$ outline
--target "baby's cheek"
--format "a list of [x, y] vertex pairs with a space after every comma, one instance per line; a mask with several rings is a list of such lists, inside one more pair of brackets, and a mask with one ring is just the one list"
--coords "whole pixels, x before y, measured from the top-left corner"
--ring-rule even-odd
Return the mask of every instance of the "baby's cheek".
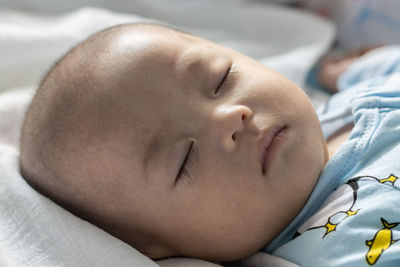
[[256, 230], [251, 224], [247, 225], [243, 220], [231, 220], [219, 217], [218, 222], [212, 218], [209, 218], [210, 223], [207, 228], [199, 223], [193, 225], [197, 232], [194, 235], [185, 237], [185, 242], [182, 247], [183, 255], [208, 259], [214, 261], [230, 261], [240, 259], [248, 256], [254, 253], [260, 249], [266, 244], [267, 240], [261, 238], [263, 234], [262, 232]]

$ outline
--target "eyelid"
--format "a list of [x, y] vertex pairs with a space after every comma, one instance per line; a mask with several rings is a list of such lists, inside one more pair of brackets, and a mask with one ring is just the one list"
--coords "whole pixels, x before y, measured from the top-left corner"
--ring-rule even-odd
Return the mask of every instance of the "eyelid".
[[193, 140], [190, 144], [189, 148], [182, 163], [175, 180], [175, 185], [180, 178], [181, 178], [185, 171], [187, 171], [187, 165], [189, 161], [189, 157], [192, 153], [194, 142]]
[[222, 79], [214, 92], [215, 96], [216, 95], [223, 85], [229, 76], [230, 74], [234, 72], [233, 69], [233, 65], [231, 64], [230, 63], [229, 67], [225, 73]]

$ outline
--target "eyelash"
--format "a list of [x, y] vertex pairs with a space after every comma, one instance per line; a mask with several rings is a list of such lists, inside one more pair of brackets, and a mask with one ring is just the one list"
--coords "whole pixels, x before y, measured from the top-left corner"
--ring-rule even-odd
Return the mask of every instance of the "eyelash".
[[214, 92], [214, 95], [216, 95], [220, 89], [221, 89], [223, 85], [229, 77], [232, 72], [233, 74], [233, 67], [234, 66], [230, 65], [223, 77], [221, 81]]
[[190, 145], [189, 149], [178, 172], [177, 179], [176, 177], [175, 184], [176, 184], [178, 180], [184, 177], [190, 177], [188, 169], [189, 169], [193, 162], [193, 157], [189, 157], [192, 153], [194, 142], [193, 140]]

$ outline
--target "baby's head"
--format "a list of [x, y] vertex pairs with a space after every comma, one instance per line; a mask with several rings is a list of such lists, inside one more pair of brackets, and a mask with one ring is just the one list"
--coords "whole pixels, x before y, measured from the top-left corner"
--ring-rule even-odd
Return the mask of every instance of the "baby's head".
[[153, 258], [179, 255], [203, 258], [214, 261], [227, 261], [241, 258], [257, 251], [274, 238], [299, 212], [310, 194], [328, 157], [326, 147], [314, 109], [301, 89], [284, 77], [261, 64], [237, 52], [200, 38], [160, 26], [142, 24], [117, 26], [93, 35], [73, 49], [55, 65], [42, 82], [27, 113], [21, 136], [21, 171], [26, 180], [36, 189], [70, 211], [102, 228]]

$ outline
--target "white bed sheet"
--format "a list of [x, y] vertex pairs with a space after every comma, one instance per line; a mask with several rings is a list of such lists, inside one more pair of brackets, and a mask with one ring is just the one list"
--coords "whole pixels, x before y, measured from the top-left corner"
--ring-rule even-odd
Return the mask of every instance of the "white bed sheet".
[[[283, 72], [301, 85], [308, 70], [316, 60], [328, 47], [333, 38], [334, 32], [332, 24], [308, 15], [260, 4], [249, 5], [242, 1], [222, 1], [213, 6], [207, 0], [201, 6], [198, 1], [169, 1], [170, 5], [160, 14], [160, 1], [142, 1], [132, 1], [137, 5], [137, 9], [149, 17], [153, 11], [152, 19], [137, 15], [119, 13], [97, 8], [83, 8], [64, 14], [41, 15], [13, 10], [0, 9], [0, 59], [0, 91], [8, 91], [0, 95], [0, 266], [198, 266], [216, 266], [213, 264], [198, 260], [180, 258], [154, 262], [123, 242], [109, 235], [100, 229], [71, 214], [39, 194], [27, 185], [18, 172], [18, 147], [19, 133], [24, 112], [34, 92], [35, 85], [51, 63], [68, 49], [89, 34], [102, 28], [118, 23], [146, 21], [162, 21], [210, 39], [243, 52]], [[259, 253], [237, 264], [251, 266], [294, 266], [293, 264], [265, 253]], [[225, 15], [224, 19], [210, 15], [210, 19], [202, 20], [193, 14], [206, 11], [213, 7], [212, 15], [218, 11]], [[158, 5], [152, 12], [149, 6], [150, 2]], [[178, 7], [172, 20], [173, 7]], [[238, 16], [244, 16], [239, 21]], [[294, 35], [295, 31], [299, 38]]]

